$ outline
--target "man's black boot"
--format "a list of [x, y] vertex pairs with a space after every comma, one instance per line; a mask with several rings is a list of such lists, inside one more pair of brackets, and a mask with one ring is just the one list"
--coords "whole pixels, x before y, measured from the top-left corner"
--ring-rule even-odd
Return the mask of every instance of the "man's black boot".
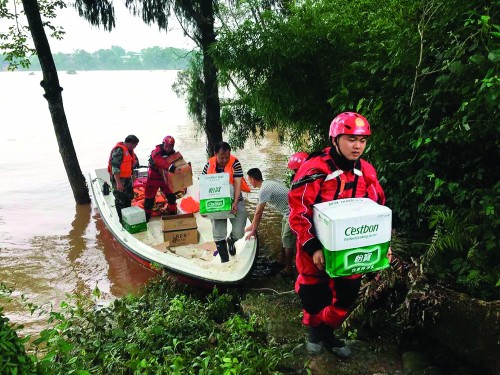
[[231, 234], [227, 239], [227, 243], [229, 254], [233, 256], [236, 254], [235, 242], [237, 241]]
[[228, 251], [227, 244], [226, 240], [222, 240], [220, 241], [215, 241], [216, 245], [221, 261], [221, 263], [224, 263], [229, 261], [229, 256]]
[[324, 329], [323, 340], [323, 346], [328, 350], [338, 356], [342, 358], [347, 358], [351, 356], [351, 351], [344, 341], [336, 337], [332, 328], [326, 325], [321, 325]]
[[147, 221], [148, 223], [151, 218], [151, 211], [154, 205], [155, 199], [156, 198], [146, 198], [144, 201], [144, 209], [146, 213], [146, 223]]
[[310, 326], [309, 329], [308, 340], [306, 344], [306, 349], [309, 354], [313, 355], [317, 355], [321, 354], [323, 346], [323, 342], [324, 327], [321, 325], [314, 327]]

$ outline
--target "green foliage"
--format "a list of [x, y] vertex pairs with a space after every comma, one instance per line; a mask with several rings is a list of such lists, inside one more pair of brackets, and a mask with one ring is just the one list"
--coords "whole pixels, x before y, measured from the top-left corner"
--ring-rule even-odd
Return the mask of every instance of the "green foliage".
[[187, 102], [188, 112], [193, 118], [198, 126], [199, 130], [204, 128], [205, 109], [203, 93], [204, 91], [203, 68], [203, 56], [201, 52], [197, 51], [192, 53], [192, 57], [189, 61], [188, 69], [179, 72], [176, 82], [172, 86], [173, 91], [180, 97], [185, 97]]
[[[28, 335], [21, 339], [17, 334], [15, 330], [20, 330], [24, 326], [15, 324], [11, 325], [8, 318], [4, 314], [2, 304], [0, 304], [0, 373], [5, 375], [26, 374], [34, 373], [34, 358], [28, 355], [27, 354], [24, 346], [30, 338]], [[0, 301], [3, 299], [8, 299], [12, 291], [7, 288], [3, 283], [0, 283]]]
[[[232, 136], [242, 142], [249, 136], [259, 136], [261, 130], [275, 130], [294, 147], [310, 150], [328, 145], [328, 125], [338, 112], [353, 110], [366, 115], [375, 130], [365, 155], [376, 167], [392, 208], [395, 227], [417, 242], [431, 242], [433, 232], [429, 225], [436, 212], [455, 212], [458, 219], [457, 232], [474, 233], [473, 241], [460, 242], [459, 252], [475, 251], [480, 254], [470, 266], [470, 280], [476, 280], [478, 274], [485, 272], [490, 296], [495, 294], [496, 272], [493, 266], [498, 264], [500, 192], [500, 169], [495, 165], [500, 156], [500, 79], [498, 73], [500, 57], [500, 26], [498, 22], [498, 6], [488, 1], [389, 0], [381, 4], [369, 0], [295, 1], [279, 11], [261, 8], [255, 1], [245, 1], [237, 12], [228, 13], [219, 35], [219, 40], [212, 52], [218, 64], [222, 82], [233, 90], [234, 95], [224, 103], [224, 113], [234, 131]], [[451, 246], [451, 234], [440, 240]], [[461, 275], [452, 272], [456, 282], [462, 283]]]
[[[36, 50], [32, 48], [27, 44], [30, 39], [29, 29], [27, 25], [23, 23], [22, 16], [25, 12], [18, 3], [12, 12], [7, 6], [7, 1], [0, 1], [0, 18], [8, 24], [7, 30], [0, 30], [0, 50], [3, 54], [3, 61], [7, 62], [7, 66], [9, 70], [15, 70], [19, 68], [28, 69], [34, 60], [33, 56], [36, 54]], [[56, 10], [65, 8], [66, 4], [60, 0], [41, 0], [37, 2], [40, 14], [43, 20], [44, 27], [48, 29], [51, 37], [58, 39], [62, 39], [65, 33], [61, 27], [53, 26], [50, 20], [56, 18]]]
[[498, 255], [482, 251], [477, 236], [481, 234], [480, 226], [463, 224], [475, 221], [467, 217], [468, 213], [464, 211], [457, 213], [453, 211], [449, 212], [436, 211], [431, 215], [430, 227], [434, 229], [434, 233], [431, 244], [424, 256], [424, 264], [427, 270], [447, 281], [453, 281], [461, 290], [488, 300], [499, 299], [498, 291], [494, 292], [492, 288], [500, 278], [500, 264]]
[[235, 312], [235, 305], [231, 296], [214, 291], [205, 302], [195, 295], [179, 294], [167, 284], [172, 281], [160, 278], [148, 284], [142, 296], [129, 296], [115, 301], [108, 307], [95, 309], [88, 299], [76, 299], [71, 304], [63, 303], [60, 312], [51, 312], [50, 319], [53, 328], [43, 330], [35, 343], [40, 357], [35, 366], [40, 374], [96, 373], [100, 374], [123, 373], [224, 374], [241, 373], [257, 374], [274, 373], [283, 355], [278, 347], [262, 338], [262, 326], [252, 317], [244, 317]]

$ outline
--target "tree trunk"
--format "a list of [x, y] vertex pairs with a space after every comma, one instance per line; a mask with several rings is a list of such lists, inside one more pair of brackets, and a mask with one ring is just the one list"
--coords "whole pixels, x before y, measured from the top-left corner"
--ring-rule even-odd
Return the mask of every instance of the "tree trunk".
[[222, 140], [222, 128], [220, 116], [220, 103], [218, 90], [217, 69], [213, 60], [210, 54], [209, 49], [216, 40], [214, 26], [214, 10], [212, 0], [203, 0], [200, 2], [201, 8], [201, 19], [198, 25], [201, 32], [201, 46], [203, 53], [204, 94], [206, 115], [205, 124], [205, 130], [207, 138], [207, 154], [211, 157], [214, 153], [214, 146]]
[[22, 0], [23, 5], [31, 33], [43, 73], [43, 78], [41, 85], [45, 91], [44, 97], [47, 99], [52, 120], [60, 152], [67, 175], [77, 204], [86, 204], [90, 203], [90, 198], [88, 188], [84, 177], [81, 171], [70, 133], [64, 109], [62, 97], [57, 72], [48, 41], [43, 26], [39, 10], [38, 4], [36, 0]]

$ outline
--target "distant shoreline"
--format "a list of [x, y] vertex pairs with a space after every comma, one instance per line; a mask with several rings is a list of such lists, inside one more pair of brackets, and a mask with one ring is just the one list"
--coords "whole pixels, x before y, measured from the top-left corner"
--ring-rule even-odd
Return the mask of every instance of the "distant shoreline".
[[[89, 72], [111, 72], [141, 71], [181, 71], [186, 69], [101, 69], [71, 70], [67, 70], [57, 69], [58, 72], [76, 72], [67, 74], [75, 74]], [[17, 69], [13, 71], [10, 71], [6, 69], [0, 69], [0, 73], [27, 73], [42, 72], [42, 69]]]
[[[139, 52], [135, 52], [127, 51], [121, 47], [114, 46], [110, 49], [101, 49], [95, 52], [91, 53], [84, 50], [76, 50], [72, 53], [56, 53], [52, 55], [58, 71], [89, 71], [104, 70], [108, 71], [115, 70], [119, 71], [130, 70], [184, 70], [188, 68], [190, 60], [194, 53], [193, 51], [170, 47], [165, 48], [155, 47], [143, 49]], [[40, 63], [36, 55], [29, 58], [30, 64], [29, 68], [18, 67], [16, 71], [41, 71]], [[0, 55], [0, 71], [4, 71], [8, 69], [9, 63], [1, 53]]]

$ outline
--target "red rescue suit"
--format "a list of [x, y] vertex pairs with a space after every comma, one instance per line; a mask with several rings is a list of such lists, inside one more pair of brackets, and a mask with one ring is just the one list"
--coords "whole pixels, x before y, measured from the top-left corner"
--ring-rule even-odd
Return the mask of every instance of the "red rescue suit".
[[[313, 326], [324, 324], [338, 329], [346, 318], [359, 290], [361, 275], [356, 275], [331, 279], [324, 271], [318, 269], [313, 261], [313, 253], [323, 247], [316, 236], [313, 221], [313, 205], [317, 203], [352, 197], [360, 198], [367, 197], [381, 204], [385, 204], [385, 195], [376, 175], [374, 167], [364, 160], [360, 160], [350, 162], [338, 155], [334, 148], [326, 148], [321, 154], [312, 157], [303, 164], [295, 176], [289, 195], [290, 214], [289, 218], [291, 229], [297, 234], [297, 241], [296, 264], [299, 275], [297, 279], [295, 288], [301, 299], [304, 307], [303, 324]], [[339, 164], [343, 164], [344, 170], [340, 168]], [[344, 165], [349, 164], [349, 171]]]
[[177, 209], [175, 192], [170, 191], [170, 190], [165, 182], [162, 174], [162, 170], [170, 170], [173, 166], [173, 160], [169, 157], [176, 153], [173, 149], [168, 155], [163, 148], [161, 143], [155, 147], [151, 154], [149, 161], [148, 176], [145, 189], [145, 201], [144, 206], [147, 218], [151, 216], [153, 206], [159, 187], [165, 195], [168, 201], [167, 212], [174, 214], [176, 213]]

